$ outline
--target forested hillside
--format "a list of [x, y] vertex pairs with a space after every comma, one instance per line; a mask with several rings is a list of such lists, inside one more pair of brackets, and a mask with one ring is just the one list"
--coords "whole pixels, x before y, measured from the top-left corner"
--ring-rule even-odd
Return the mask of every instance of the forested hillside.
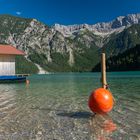
[[[107, 71], [131, 71], [140, 70], [140, 45], [136, 45], [135, 47], [129, 49], [124, 52], [119, 54], [119, 55], [108, 58], [106, 62], [107, 66]], [[100, 71], [101, 69], [101, 63], [99, 63], [91, 70], [94, 71]]]

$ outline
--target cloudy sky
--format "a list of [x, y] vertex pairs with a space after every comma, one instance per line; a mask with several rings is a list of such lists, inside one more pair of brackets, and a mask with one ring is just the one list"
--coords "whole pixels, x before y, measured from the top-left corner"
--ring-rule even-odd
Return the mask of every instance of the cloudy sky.
[[125, 15], [133, 13], [140, 13], [140, 0], [0, 0], [0, 14], [8, 14], [29, 18], [35, 18], [49, 25], [51, 25], [57, 23], [68, 25], [69, 24], [79, 24], [84, 23], [93, 24], [98, 22], [109, 21], [120, 15]]

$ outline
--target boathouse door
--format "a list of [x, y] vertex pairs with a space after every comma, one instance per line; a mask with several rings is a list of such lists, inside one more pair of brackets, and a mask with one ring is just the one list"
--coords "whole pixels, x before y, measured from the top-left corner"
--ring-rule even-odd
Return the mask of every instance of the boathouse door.
[[0, 75], [15, 75], [15, 55], [0, 55]]

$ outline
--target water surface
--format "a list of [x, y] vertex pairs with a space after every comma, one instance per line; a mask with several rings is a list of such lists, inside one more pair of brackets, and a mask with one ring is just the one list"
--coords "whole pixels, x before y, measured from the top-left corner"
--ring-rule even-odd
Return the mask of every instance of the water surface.
[[19, 84], [0, 84], [0, 140], [21, 140], [80, 140], [130, 140], [138, 140], [140, 136], [140, 72], [114, 72], [107, 74], [108, 83], [109, 83], [111, 92], [112, 92], [115, 98], [116, 102], [114, 109], [107, 115], [102, 116], [100, 115], [94, 115], [89, 109], [87, 105], [89, 94], [90, 96], [91, 91], [101, 86], [100, 79], [100, 73], [64, 73], [44, 75], [33, 75], [28, 78], [30, 81], [30, 85], [26, 85], [25, 83]]

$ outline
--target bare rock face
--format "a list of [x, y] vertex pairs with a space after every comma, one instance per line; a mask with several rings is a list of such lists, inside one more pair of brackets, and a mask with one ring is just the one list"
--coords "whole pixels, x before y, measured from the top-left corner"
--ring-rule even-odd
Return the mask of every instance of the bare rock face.
[[65, 36], [69, 36], [75, 33], [81, 31], [79, 30], [89, 29], [87, 30], [91, 31], [95, 34], [105, 36], [112, 33], [120, 30], [121, 32], [122, 30], [122, 29], [126, 28], [134, 24], [139, 24], [140, 22], [140, 14], [129, 14], [131, 15], [117, 17], [116, 19], [110, 22], [106, 22], [98, 23], [94, 25], [83, 24], [79, 25], [68, 25], [68, 26], [56, 24], [54, 25], [54, 29], [60, 32]]
[[3, 43], [10, 44], [17, 47], [17, 48], [22, 50], [25, 51], [27, 57], [35, 53], [43, 55], [44, 58], [46, 63], [50, 63], [54, 61], [53, 60], [52, 54], [56, 53], [60, 53], [62, 55], [68, 55], [67, 63], [71, 66], [75, 63], [76, 59], [74, 55], [74, 54], [78, 53], [78, 58], [80, 54], [85, 52], [85, 48], [88, 49], [96, 47], [101, 48], [110, 40], [110, 36], [114, 33], [117, 34], [121, 32], [125, 29], [129, 27], [134, 24], [139, 24], [140, 22], [140, 14], [132, 14], [130, 15], [117, 17], [116, 19], [110, 22], [104, 23], [106, 22], [100, 23], [98, 23], [94, 25], [83, 24], [79, 25], [72, 25], [64, 26], [66, 25], [55, 24], [54, 26], [50, 27], [40, 22], [35, 19], [29, 19], [19, 18], [7, 15], [1, 15], [0, 18], [0, 43]]

